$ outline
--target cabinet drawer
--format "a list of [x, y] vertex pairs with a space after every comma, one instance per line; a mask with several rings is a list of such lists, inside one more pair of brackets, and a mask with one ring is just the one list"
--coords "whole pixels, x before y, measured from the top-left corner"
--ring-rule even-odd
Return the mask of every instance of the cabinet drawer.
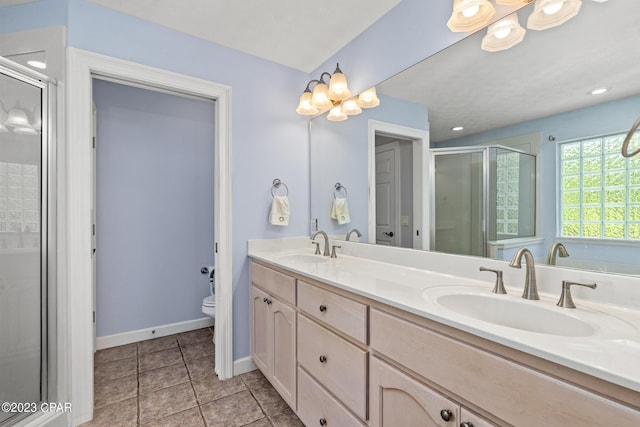
[[251, 282], [266, 291], [270, 294], [278, 297], [282, 300], [294, 305], [296, 304], [296, 279], [284, 274], [251, 261], [250, 270]]
[[298, 400], [299, 402], [297, 414], [302, 422], [307, 426], [314, 426], [321, 425], [319, 420], [324, 420], [327, 426], [331, 426], [350, 427], [350, 426], [361, 427], [365, 426], [360, 420], [346, 409], [307, 373], [299, 367], [298, 370]]
[[371, 313], [370, 339], [372, 348], [425, 377], [453, 393], [511, 424], [519, 426], [592, 426], [596, 425], [619, 426], [640, 425], [640, 412], [597, 395], [586, 390], [437, 333], [389, 314], [373, 309]]
[[358, 302], [302, 281], [298, 281], [298, 306], [300, 310], [304, 311], [315, 318], [335, 328], [346, 335], [355, 339], [363, 344], [367, 344], [367, 305]]
[[367, 352], [357, 347], [303, 315], [298, 314], [298, 363], [357, 415], [363, 419], [367, 416], [366, 394], [367, 380]]

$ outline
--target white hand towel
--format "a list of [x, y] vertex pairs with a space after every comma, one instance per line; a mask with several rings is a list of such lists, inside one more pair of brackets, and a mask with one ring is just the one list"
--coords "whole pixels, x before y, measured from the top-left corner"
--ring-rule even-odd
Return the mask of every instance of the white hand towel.
[[287, 226], [289, 222], [290, 212], [289, 202], [287, 196], [274, 196], [273, 199], [269, 220], [272, 225], [283, 226]]
[[346, 224], [350, 222], [350, 218], [348, 206], [347, 199], [343, 197], [334, 198], [333, 205], [331, 213], [331, 218], [337, 220], [338, 224]]

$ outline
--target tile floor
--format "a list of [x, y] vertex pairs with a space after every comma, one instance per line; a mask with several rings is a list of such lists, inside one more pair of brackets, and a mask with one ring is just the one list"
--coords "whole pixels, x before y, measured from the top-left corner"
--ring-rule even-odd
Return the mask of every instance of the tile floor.
[[224, 381], [219, 380], [214, 372], [214, 347], [211, 328], [206, 328], [175, 335], [97, 351], [94, 358], [94, 418], [82, 427], [174, 426], [195, 427], [225, 427], [229, 426], [276, 427], [303, 426], [295, 414], [258, 370]]

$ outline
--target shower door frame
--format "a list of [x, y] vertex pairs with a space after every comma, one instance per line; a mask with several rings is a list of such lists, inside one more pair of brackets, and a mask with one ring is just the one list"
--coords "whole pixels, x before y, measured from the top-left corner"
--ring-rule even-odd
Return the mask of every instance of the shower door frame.
[[[52, 401], [61, 397], [58, 381], [60, 368], [58, 350], [58, 330], [55, 326], [58, 322], [56, 278], [57, 271], [56, 264], [57, 260], [56, 249], [57, 245], [56, 226], [56, 189], [57, 181], [54, 176], [57, 172], [56, 159], [56, 135], [57, 129], [53, 105], [57, 102], [57, 82], [44, 75], [0, 56], [0, 73], [40, 89], [41, 93], [41, 108], [40, 173], [40, 293], [40, 351], [41, 355], [40, 368], [40, 402]], [[34, 413], [24, 413], [13, 416], [14, 423], [40, 417], [38, 423], [60, 417], [66, 418], [66, 414], [39, 411]]]

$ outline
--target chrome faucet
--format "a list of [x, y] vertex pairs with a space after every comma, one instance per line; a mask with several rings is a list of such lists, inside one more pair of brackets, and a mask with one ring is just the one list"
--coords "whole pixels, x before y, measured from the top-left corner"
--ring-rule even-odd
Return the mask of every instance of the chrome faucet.
[[521, 268], [521, 262], [524, 255], [526, 266], [526, 272], [524, 288], [522, 298], [533, 300], [538, 300], [540, 299], [538, 294], [536, 281], [534, 259], [532, 254], [527, 248], [521, 248], [515, 254], [509, 265], [510, 267]]
[[349, 231], [346, 236], [346, 241], [350, 241], [350, 237], [352, 233], [356, 233], [356, 235], [358, 238], [362, 236], [362, 234], [358, 229], [354, 228], [350, 230]]
[[568, 257], [569, 255], [568, 251], [567, 251], [565, 246], [561, 242], [556, 242], [550, 247], [547, 259], [547, 265], [556, 265], [556, 255], [563, 257]]
[[325, 244], [324, 249], [323, 256], [330, 256], [329, 245], [329, 240], [327, 235], [325, 231], [319, 230], [311, 236], [312, 241], [313, 240], [317, 237], [318, 233], [324, 237]]

